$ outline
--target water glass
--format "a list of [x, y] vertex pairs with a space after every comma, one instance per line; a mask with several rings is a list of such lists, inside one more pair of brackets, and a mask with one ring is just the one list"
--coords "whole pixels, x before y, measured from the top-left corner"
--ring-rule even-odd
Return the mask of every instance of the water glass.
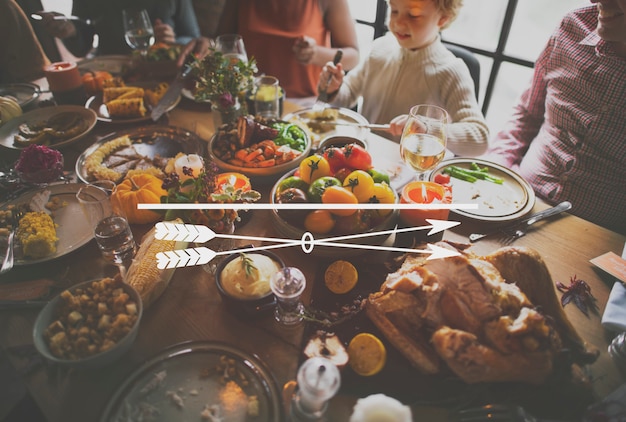
[[119, 210], [114, 210], [111, 203], [110, 196], [106, 189], [93, 185], [86, 185], [79, 189], [76, 196], [86, 218], [90, 225], [94, 231], [94, 236], [104, 259], [113, 264], [123, 267], [130, 263], [137, 249], [137, 246], [128, 222], [124, 216], [119, 214]]
[[303, 273], [298, 269], [294, 267], [284, 267], [270, 278], [270, 287], [276, 298], [277, 305], [275, 311], [275, 320], [285, 325], [294, 325], [300, 323], [303, 319], [304, 307], [301, 302], [300, 297], [306, 286], [306, 279]]
[[145, 9], [140, 10], [123, 10], [122, 12], [126, 43], [134, 50], [139, 50], [143, 58], [146, 57], [148, 49], [155, 42], [154, 32], [148, 13]]
[[255, 115], [267, 119], [278, 119], [280, 116], [280, 108], [279, 101], [281, 87], [280, 89], [278, 78], [271, 76], [261, 76], [256, 79], [255, 84], [254, 105]]

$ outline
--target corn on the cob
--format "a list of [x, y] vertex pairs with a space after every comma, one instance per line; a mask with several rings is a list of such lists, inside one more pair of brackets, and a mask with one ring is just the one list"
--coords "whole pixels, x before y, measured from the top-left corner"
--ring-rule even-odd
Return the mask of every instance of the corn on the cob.
[[113, 100], [118, 99], [140, 98], [144, 96], [144, 92], [143, 88], [135, 87], [125, 87], [112, 87], [103, 89], [103, 102], [107, 103]]
[[[141, 242], [139, 249], [125, 276], [125, 282], [133, 287], [137, 290], [141, 297], [145, 308], [149, 306], [161, 295], [168, 285], [175, 270], [175, 268], [161, 270], [157, 268], [156, 253], [186, 248], [189, 242], [181, 242], [165, 240], [160, 240], [155, 238], [156, 228], [153, 227], [144, 237]], [[182, 223], [182, 220], [174, 220], [173, 223]]]
[[58, 241], [55, 224], [50, 216], [44, 212], [27, 212], [20, 220], [16, 234], [18, 239], [22, 246], [23, 255], [36, 259], [48, 256], [56, 252], [56, 242]]
[[143, 117], [146, 113], [146, 109], [144, 105], [143, 98], [131, 98], [129, 99], [116, 99], [106, 103], [106, 105], [108, 112], [111, 117]]
[[156, 106], [160, 100], [167, 91], [169, 84], [165, 82], [159, 84], [153, 89], [147, 89], [145, 92], [145, 98], [147, 99], [148, 103], [152, 105], [152, 106]]

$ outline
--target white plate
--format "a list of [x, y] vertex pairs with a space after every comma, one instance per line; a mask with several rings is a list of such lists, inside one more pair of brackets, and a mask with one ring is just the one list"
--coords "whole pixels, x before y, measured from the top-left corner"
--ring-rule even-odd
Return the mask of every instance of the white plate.
[[[364, 140], [370, 131], [368, 128], [356, 127], [341, 125], [333, 126], [327, 125], [328, 130], [320, 131], [310, 127], [306, 122], [307, 118], [307, 114], [312, 112], [313, 108], [306, 108], [286, 115], [281, 119], [283, 120], [300, 124], [309, 129], [309, 134], [312, 140], [313, 145], [313, 149], [317, 149], [318, 145], [325, 139], [331, 136], [349, 136]], [[335, 122], [344, 123], [350, 123], [369, 124], [366, 118], [353, 110], [347, 108], [333, 107], [328, 107], [339, 111], [339, 115]]]
[[[98, 94], [91, 97], [87, 100], [85, 107], [94, 111], [97, 116], [97, 120], [109, 123], [138, 123], [152, 120], [150, 114], [153, 107], [144, 100], [144, 104], [147, 111], [145, 115], [141, 117], [131, 117], [127, 118], [121, 117], [111, 117], [106, 106], [103, 102], [102, 94]], [[170, 111], [178, 105], [181, 99], [180, 94], [175, 101], [166, 110], [166, 112]], [[146, 84], [137, 83], [128, 85], [131, 86], [153, 87], [158, 83]]]
[[85, 218], [81, 218], [84, 214], [75, 196], [82, 184], [71, 183], [73, 184], [58, 184], [50, 185], [42, 189], [28, 192], [16, 199], [5, 204], [5, 206], [11, 204], [15, 205], [22, 204], [29, 204], [34, 195], [42, 191], [47, 190], [51, 192], [50, 199], [54, 198], [58, 198], [64, 205], [60, 207], [52, 212], [52, 218], [57, 227], [57, 234], [58, 240], [56, 253], [42, 258], [34, 259], [23, 257], [20, 246], [16, 243], [14, 265], [17, 266], [35, 264], [52, 260], [61, 257], [78, 249], [88, 243], [93, 237], [93, 230], [89, 225]]
[[475, 159], [458, 158], [442, 161], [438, 167], [434, 169], [430, 176], [430, 180], [434, 180], [435, 175], [442, 173], [445, 168], [451, 165], [469, 169], [472, 161], [482, 167], [488, 167], [490, 174], [504, 180], [502, 184], [498, 184], [483, 180], [478, 180], [472, 183], [455, 178], [451, 178], [453, 203], [460, 204], [477, 204], [478, 208], [474, 210], [451, 210], [457, 214], [484, 221], [508, 221], [518, 219], [531, 211], [535, 203], [535, 194], [529, 183], [516, 173], [503, 166], [485, 160]]
[[122, 136], [127, 135], [131, 138], [134, 146], [138, 153], [147, 157], [152, 158], [159, 156], [165, 158], [174, 157], [177, 153], [182, 152], [186, 154], [202, 154], [204, 142], [195, 134], [184, 129], [171, 126], [149, 126], [115, 132], [99, 140], [84, 151], [78, 158], [76, 162], [75, 171], [78, 178], [85, 183], [89, 183], [90, 179], [85, 167], [85, 162], [88, 157], [101, 146], [107, 142]]
[[131, 56], [119, 55], [105, 55], [79, 61], [77, 64], [78, 70], [82, 72], [93, 71], [91, 72], [100, 71], [105, 71], [118, 76], [125, 74], [131, 67], [132, 60]]
[[12, 119], [0, 128], [0, 145], [12, 149], [22, 150], [24, 147], [19, 147], [14, 145], [14, 136], [19, 133], [18, 126], [24, 123], [33, 125], [49, 119], [52, 117], [62, 113], [77, 113], [86, 123], [86, 128], [79, 134], [71, 138], [49, 145], [48, 146], [52, 148], [59, 148], [77, 141], [92, 130], [96, 123], [97, 117], [94, 111], [81, 106], [71, 105], [64, 105], [60, 106], [39, 108]]
[[[143, 364], [128, 377], [116, 391], [106, 407], [100, 421], [105, 422], [121, 420], [139, 420], [137, 413], [140, 407], [158, 411], [158, 417], [144, 420], [177, 421], [193, 421], [208, 420], [200, 417], [206, 405], [221, 405], [223, 421], [239, 422], [250, 421], [279, 421], [283, 419], [281, 394], [273, 379], [272, 375], [257, 357], [225, 344], [210, 342], [187, 342], [165, 350]], [[258, 416], [246, 415], [250, 396], [256, 396], [258, 405]], [[226, 378], [224, 369], [218, 372], [217, 367], [225, 368], [224, 359], [229, 361], [228, 367], [236, 372], [230, 379]], [[183, 406], [179, 408], [170, 397], [175, 392], [182, 400]]]

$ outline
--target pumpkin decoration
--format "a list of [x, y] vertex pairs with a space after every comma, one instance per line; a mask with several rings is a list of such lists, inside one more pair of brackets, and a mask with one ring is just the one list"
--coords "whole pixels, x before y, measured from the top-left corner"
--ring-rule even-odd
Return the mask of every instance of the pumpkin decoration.
[[142, 224], [153, 223], [157, 221], [161, 218], [160, 214], [151, 210], [137, 209], [137, 203], [161, 203], [161, 197], [168, 194], [162, 187], [163, 180], [151, 174], [135, 174], [124, 179], [116, 188], [112, 194], [111, 199], [112, 204], [126, 217], [130, 224]]
[[82, 82], [84, 87], [88, 94], [93, 95], [103, 91], [105, 81], [113, 79], [113, 75], [106, 71], [88, 71], [82, 75]]

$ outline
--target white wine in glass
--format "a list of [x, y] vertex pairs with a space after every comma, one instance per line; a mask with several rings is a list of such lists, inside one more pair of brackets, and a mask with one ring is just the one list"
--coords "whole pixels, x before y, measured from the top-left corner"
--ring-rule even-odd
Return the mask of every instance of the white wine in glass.
[[146, 10], [143, 9], [138, 11], [126, 10], [122, 10], [126, 44], [127, 43], [133, 50], [139, 50], [143, 58], [147, 55], [148, 48], [153, 44], [155, 40], [153, 28], [148, 14]]
[[231, 65], [235, 65], [240, 61], [247, 62], [248, 60], [247, 54], [242, 36], [238, 34], [224, 34], [216, 37], [216, 50], [222, 53], [224, 57], [228, 59]]
[[400, 153], [404, 162], [417, 172], [418, 176], [418, 180], [424, 180], [426, 173], [435, 168], [438, 163], [444, 158], [447, 138], [447, 126], [449, 122], [449, 117], [447, 112], [443, 109], [437, 106], [431, 105], [416, 105], [411, 108], [409, 118], [402, 134], [400, 146]]

